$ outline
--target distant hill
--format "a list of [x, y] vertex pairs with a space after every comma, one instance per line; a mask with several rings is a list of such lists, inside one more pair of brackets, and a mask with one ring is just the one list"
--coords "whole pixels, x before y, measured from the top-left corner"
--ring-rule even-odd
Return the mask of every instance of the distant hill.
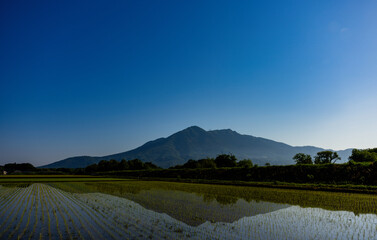
[[[206, 131], [201, 128], [196, 126], [192, 126], [176, 133], [166, 138], [161, 138], [148, 142], [137, 148], [126, 152], [100, 157], [81, 156], [69, 158], [40, 167], [43, 168], [78, 168], [85, 167], [91, 164], [97, 163], [101, 160], [106, 160], [113, 159], [118, 160], [125, 159], [129, 160], [137, 158], [143, 161], [148, 161], [165, 168], [185, 163], [189, 159], [198, 159], [208, 157], [215, 157], [219, 154], [234, 154], [239, 160], [249, 158], [256, 164], [263, 165], [268, 162], [273, 165], [281, 165], [294, 164], [292, 157], [297, 153], [301, 152], [314, 156], [317, 152], [325, 150], [321, 148], [310, 146], [295, 147], [279, 142], [263, 138], [247, 135], [243, 135], [229, 129], [221, 130]], [[352, 149], [337, 151], [344, 162], [351, 153]]]

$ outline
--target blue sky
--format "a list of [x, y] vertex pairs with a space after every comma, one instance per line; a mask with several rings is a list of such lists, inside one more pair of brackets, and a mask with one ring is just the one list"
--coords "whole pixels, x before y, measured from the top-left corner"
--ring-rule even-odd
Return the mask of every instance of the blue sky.
[[31, 162], [37, 166], [77, 155], [105, 155], [129, 150], [155, 138], [164, 137], [190, 126], [197, 125], [207, 130], [229, 128], [241, 133], [268, 138], [294, 145], [311, 145], [335, 149], [377, 147], [377, 43], [377, 1], [216, 1], [37, 1], [1, 1], [0, 9], [0, 164], [11, 162]]

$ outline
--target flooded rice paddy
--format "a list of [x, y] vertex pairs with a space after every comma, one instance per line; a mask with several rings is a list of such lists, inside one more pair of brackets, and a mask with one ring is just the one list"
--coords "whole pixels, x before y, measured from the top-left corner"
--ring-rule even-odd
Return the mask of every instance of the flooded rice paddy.
[[132, 181], [119, 181], [115, 182], [65, 182], [0, 185], [0, 239], [377, 239], [377, 197], [373, 195], [305, 191], [247, 187], [164, 182]]

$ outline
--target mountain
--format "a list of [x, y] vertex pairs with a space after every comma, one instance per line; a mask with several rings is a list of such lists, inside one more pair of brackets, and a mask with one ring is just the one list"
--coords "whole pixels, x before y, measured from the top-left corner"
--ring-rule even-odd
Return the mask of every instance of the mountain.
[[[69, 158], [40, 167], [43, 168], [78, 168], [85, 167], [91, 164], [97, 163], [101, 160], [108, 160], [113, 159], [118, 160], [125, 159], [129, 160], [137, 158], [143, 161], [149, 161], [161, 167], [165, 168], [185, 163], [189, 159], [198, 159], [208, 157], [215, 157], [219, 154], [234, 154], [239, 159], [250, 158], [256, 164], [263, 165], [268, 162], [273, 165], [281, 165], [294, 164], [292, 157], [297, 153], [301, 152], [314, 156], [317, 152], [325, 150], [321, 148], [310, 146], [295, 147], [279, 142], [263, 138], [247, 135], [243, 135], [229, 129], [208, 131], [196, 126], [193, 126], [176, 133], [166, 138], [161, 138], [148, 142], [137, 148], [126, 152], [100, 157], [82, 156]], [[343, 161], [347, 160], [353, 149], [348, 149], [338, 152]]]

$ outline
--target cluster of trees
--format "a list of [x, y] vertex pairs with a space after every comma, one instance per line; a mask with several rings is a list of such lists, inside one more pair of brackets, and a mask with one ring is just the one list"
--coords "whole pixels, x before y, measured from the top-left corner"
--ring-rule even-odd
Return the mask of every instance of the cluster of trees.
[[[374, 149], [353, 149], [352, 152], [351, 156], [349, 157], [349, 161], [358, 162], [376, 162], [377, 160], [377, 148], [372, 148]], [[326, 164], [335, 163], [336, 161], [341, 159], [336, 152], [330, 151], [322, 151], [317, 153], [317, 154], [314, 158], [314, 164]], [[293, 157], [293, 159], [296, 163], [297, 164], [313, 164], [313, 162], [312, 158], [309, 154], [299, 153]]]
[[38, 170], [31, 164], [29, 163], [23, 163], [19, 164], [15, 163], [10, 163], [8, 164], [3, 165], [5, 166], [0, 166], [0, 171], [5, 171], [8, 173], [12, 173], [17, 171], [22, 172], [33, 172]]
[[[322, 152], [318, 152], [316, 156], [314, 158], [314, 164], [328, 164], [335, 163], [336, 161], [341, 159], [336, 152], [330, 151], [320, 151]], [[299, 153], [293, 157], [293, 159], [296, 163], [297, 164], [313, 164], [313, 162], [312, 158], [309, 154]]]
[[133, 170], [154, 169], [158, 169], [159, 167], [154, 164], [150, 162], [143, 162], [139, 159], [127, 160], [124, 159], [120, 161], [117, 161], [112, 159], [112, 160], [107, 161], [105, 160], [101, 160], [98, 164], [94, 164], [90, 165], [85, 168], [85, 172], [89, 173], [98, 172], [112, 171], [129, 170]]
[[85, 174], [84, 169], [80, 168], [57, 168], [51, 169], [37, 168], [32, 165], [33, 164], [27, 163], [19, 163], [21, 164], [14, 163], [11, 163], [7, 164], [3, 165], [5, 166], [0, 166], [0, 175], [4, 174], [3, 170], [4, 171], [8, 174], [29, 174], [34, 175], [32, 174], [50, 175], [71, 174], [78, 174], [80, 175]]
[[377, 148], [372, 148], [374, 149], [362, 149], [364, 150], [357, 149], [353, 149], [352, 154], [349, 158], [350, 161], [359, 162], [373, 162], [377, 161]]
[[237, 167], [241, 167], [248, 168], [253, 167], [253, 162], [249, 159], [245, 159], [238, 162], [237, 163], [237, 159], [234, 155], [230, 154], [223, 154], [219, 155], [215, 158], [206, 158], [198, 160], [191, 160], [193, 159], [188, 160], [185, 164], [172, 167], [169, 169], [188, 169], [207, 168], [212, 168]]

